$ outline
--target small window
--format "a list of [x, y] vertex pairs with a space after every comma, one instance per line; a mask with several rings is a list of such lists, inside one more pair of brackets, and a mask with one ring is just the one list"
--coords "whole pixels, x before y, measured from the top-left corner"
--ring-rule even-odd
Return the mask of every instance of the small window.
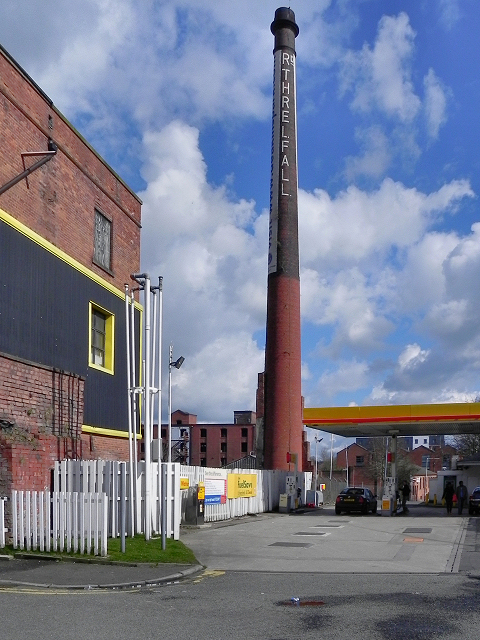
[[241, 451], [242, 453], [246, 453], [247, 451], [247, 442], [242, 442], [241, 445]]
[[364, 466], [364, 456], [356, 456], [356, 466]]
[[241, 433], [242, 438], [247, 438], [248, 436], [248, 429], [246, 428], [242, 428]]
[[207, 446], [205, 442], [201, 442], [203, 443], [200, 443], [200, 451], [204, 453], [207, 451]]
[[205, 467], [206, 467], [206, 458], [201, 458], [200, 461], [200, 466]]
[[107, 372], [113, 374], [114, 368], [114, 316], [104, 309], [90, 302], [89, 322], [90, 326], [89, 337], [89, 365]]
[[224, 467], [227, 465], [227, 459], [225, 458], [221, 458], [221, 466]]
[[112, 222], [97, 210], [95, 210], [94, 248], [94, 252], [93, 261], [99, 266], [109, 271], [111, 270], [111, 248]]
[[165, 429], [161, 429], [161, 435], [162, 439], [165, 439], [167, 436], [167, 430]]
[[202, 428], [200, 431], [200, 437], [202, 438], [206, 438], [207, 436], [207, 430]]
[[221, 452], [224, 452], [224, 454], [227, 450], [227, 444], [226, 442], [222, 442], [221, 445]]
[[430, 456], [425, 455], [423, 456], [422, 457], [422, 464], [421, 466], [427, 469], [430, 469]]
[[226, 428], [222, 428], [221, 431], [221, 436], [222, 438], [226, 438], [227, 436], [227, 430]]

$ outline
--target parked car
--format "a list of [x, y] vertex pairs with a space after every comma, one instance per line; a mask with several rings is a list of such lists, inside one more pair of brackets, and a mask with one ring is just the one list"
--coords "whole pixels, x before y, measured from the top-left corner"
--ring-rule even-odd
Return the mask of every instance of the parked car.
[[469, 515], [473, 515], [475, 513], [479, 514], [480, 510], [480, 486], [475, 488], [472, 492], [469, 497]]
[[338, 516], [343, 512], [359, 511], [364, 514], [368, 514], [369, 511], [376, 514], [377, 508], [377, 498], [368, 488], [347, 487], [337, 496], [335, 506], [335, 512]]

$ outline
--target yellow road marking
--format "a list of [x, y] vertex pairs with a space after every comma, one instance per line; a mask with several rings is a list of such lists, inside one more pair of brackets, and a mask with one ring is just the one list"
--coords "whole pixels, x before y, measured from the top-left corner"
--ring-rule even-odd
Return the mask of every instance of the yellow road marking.
[[217, 570], [210, 570], [206, 569], [203, 573], [194, 580], [193, 581], [194, 584], [201, 582], [203, 579], [208, 578], [213, 578], [221, 576], [225, 574], [225, 571]]

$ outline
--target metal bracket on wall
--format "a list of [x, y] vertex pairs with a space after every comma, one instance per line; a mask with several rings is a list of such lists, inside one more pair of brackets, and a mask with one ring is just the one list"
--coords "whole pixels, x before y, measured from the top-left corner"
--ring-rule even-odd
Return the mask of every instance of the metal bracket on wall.
[[[27, 188], [29, 188], [28, 181], [28, 176], [47, 162], [57, 153], [58, 149], [53, 140], [49, 139], [48, 142], [48, 151], [41, 152], [25, 152], [21, 154], [24, 171], [12, 179], [4, 185], [0, 187], [0, 196], [9, 189], [25, 178], [27, 184]], [[35, 157], [38, 156], [42, 156], [39, 160], [29, 167], [25, 167], [25, 157]]]

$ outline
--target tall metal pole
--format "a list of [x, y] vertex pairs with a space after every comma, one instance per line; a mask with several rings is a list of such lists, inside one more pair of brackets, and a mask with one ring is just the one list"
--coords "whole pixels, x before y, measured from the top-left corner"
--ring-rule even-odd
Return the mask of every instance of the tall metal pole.
[[171, 463], [171, 447], [172, 443], [171, 434], [172, 425], [171, 420], [172, 404], [171, 381], [171, 371], [173, 359], [173, 346], [174, 345], [170, 344], [169, 351], [169, 357], [168, 380], [168, 453], [167, 457], [168, 463]]
[[150, 414], [151, 404], [150, 400], [151, 384], [151, 327], [150, 286], [150, 279], [147, 274], [145, 277], [144, 290], [145, 328], [144, 332], [145, 350], [144, 402], [144, 445], [145, 467], [145, 539], [149, 540], [151, 536], [151, 423]]
[[161, 433], [162, 417], [162, 363], [163, 323], [163, 277], [159, 275], [158, 289], [159, 293], [158, 326], [158, 372], [157, 376], [158, 380], [157, 410], [158, 422], [157, 434], [158, 456], [158, 472], [157, 493], [159, 501], [159, 518], [158, 525], [159, 531], [162, 531], [162, 513], [164, 509], [164, 502], [162, 498], [162, 475], [161, 471], [162, 457], [162, 437]]
[[317, 459], [318, 461], [317, 455], [317, 451], [318, 439], [316, 435], [315, 437], [315, 486], [315, 490], [317, 490], [318, 483], [318, 479], [317, 464], [318, 464]]
[[265, 373], [264, 461], [265, 469], [278, 469], [289, 470], [286, 453], [297, 453], [298, 471], [302, 471], [303, 431], [301, 390], [300, 290], [298, 234], [296, 110], [296, 90], [295, 39], [299, 31], [293, 11], [287, 8], [278, 8], [270, 28], [275, 38], [274, 52], [274, 73], [272, 147], [267, 302]]
[[134, 510], [132, 525], [133, 533], [140, 531], [141, 526], [140, 521], [140, 506], [137, 500], [137, 466], [138, 458], [137, 435], [137, 425], [138, 421], [136, 383], [137, 376], [136, 371], [136, 361], [135, 330], [135, 305], [134, 290], [131, 291], [130, 312], [130, 326], [132, 355], [131, 364], [132, 372], [131, 376], [132, 384], [132, 399], [133, 443], [133, 476], [130, 480], [130, 487], [132, 498], [131, 510]]
[[132, 350], [132, 346], [130, 340], [130, 331], [129, 286], [125, 283], [125, 307], [126, 317], [125, 315], [126, 329], [127, 367], [127, 392], [128, 414], [129, 460], [130, 497], [130, 533], [133, 537], [134, 531], [134, 505], [133, 482], [133, 457], [134, 453], [133, 448], [133, 422], [132, 418], [133, 404], [135, 400], [134, 391], [134, 381], [132, 381], [132, 370], [131, 366]]
[[329, 477], [331, 481], [332, 479], [333, 459], [333, 432], [331, 435], [330, 460], [330, 473]]

